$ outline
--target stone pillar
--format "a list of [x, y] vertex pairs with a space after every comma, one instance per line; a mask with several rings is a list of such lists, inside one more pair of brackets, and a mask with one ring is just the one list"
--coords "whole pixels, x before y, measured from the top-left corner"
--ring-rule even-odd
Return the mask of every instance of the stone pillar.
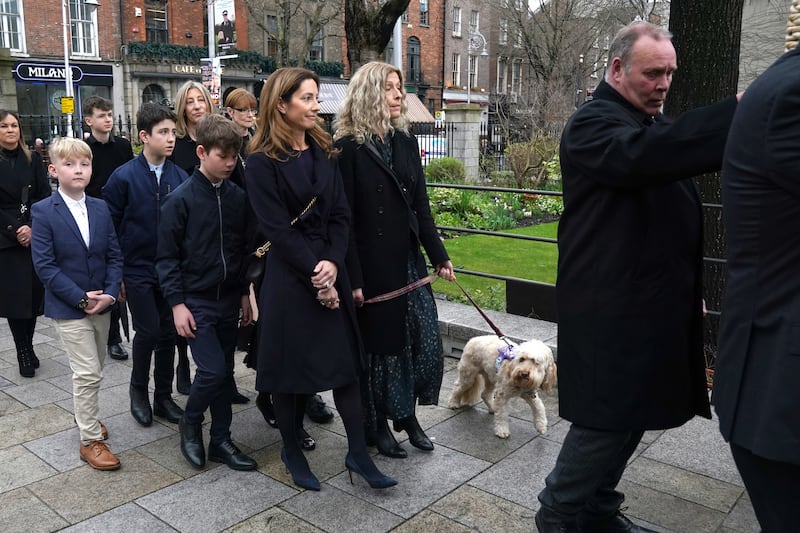
[[12, 110], [16, 111], [18, 106], [17, 101], [16, 82], [13, 76], [13, 71], [15, 59], [10, 56], [10, 50], [6, 48], [0, 48], [0, 108]]
[[477, 182], [479, 178], [480, 126], [481, 109], [479, 104], [449, 104], [446, 109], [446, 121], [454, 124], [453, 136], [448, 140], [451, 144], [450, 151], [452, 157], [463, 162], [465, 166], [467, 181]]

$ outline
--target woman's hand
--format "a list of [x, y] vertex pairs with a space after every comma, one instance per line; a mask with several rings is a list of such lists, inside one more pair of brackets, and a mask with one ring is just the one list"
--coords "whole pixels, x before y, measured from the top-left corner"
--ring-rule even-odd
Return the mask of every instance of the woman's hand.
[[357, 308], [358, 307], [362, 307], [364, 303], [364, 300], [363, 291], [361, 288], [357, 288], [352, 291], [352, 294], [354, 302]]
[[450, 281], [455, 281], [456, 277], [455, 277], [452, 263], [449, 260], [436, 266], [436, 274], [443, 279]]
[[16, 237], [19, 244], [24, 247], [29, 247], [30, 245], [31, 228], [27, 224], [19, 227], [16, 231]]
[[338, 292], [335, 287], [331, 286], [332, 287], [320, 289], [317, 294], [317, 298], [321, 305], [329, 309], [338, 309], [340, 306], [340, 301], [338, 296]]
[[338, 272], [338, 268], [336, 264], [327, 260], [322, 260], [314, 268], [314, 274], [311, 279], [312, 285], [317, 289], [326, 289], [334, 286], [336, 282]]

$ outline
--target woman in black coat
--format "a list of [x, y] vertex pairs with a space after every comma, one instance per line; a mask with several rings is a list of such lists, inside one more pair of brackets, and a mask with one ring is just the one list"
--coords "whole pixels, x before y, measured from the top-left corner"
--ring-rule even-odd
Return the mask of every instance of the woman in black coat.
[[392, 486], [397, 482], [379, 472], [367, 451], [363, 429], [358, 377], [362, 367], [361, 349], [350, 287], [344, 261], [347, 249], [349, 213], [330, 138], [317, 124], [319, 79], [313, 72], [300, 68], [282, 68], [273, 73], [263, 87], [257, 126], [245, 168], [245, 179], [250, 201], [261, 228], [271, 243], [259, 297], [259, 347], [256, 389], [272, 394], [275, 414], [283, 441], [282, 459], [297, 485], [310, 490], [320, 490], [320, 482], [310, 470], [297, 439], [297, 397], [331, 389], [347, 433], [349, 449], [345, 461], [347, 470], [361, 474], [374, 489]]
[[370, 363], [364, 396], [370, 400], [367, 423], [380, 453], [392, 457], [405, 457], [406, 453], [388, 429], [387, 418], [393, 419], [395, 430], [406, 430], [412, 445], [428, 452], [434, 447], [421, 428], [415, 414], [415, 404], [433, 405], [437, 404], [443, 371], [443, 353], [436, 308], [430, 287], [426, 286], [388, 301], [363, 305], [364, 300], [398, 289], [427, 275], [425, 259], [420, 250], [421, 244], [438, 275], [447, 280], [454, 280], [453, 268], [435, 227], [429, 204], [417, 140], [408, 130], [402, 72], [394, 66], [379, 62], [371, 62], [361, 67], [351, 79], [346, 97], [336, 123], [336, 146], [341, 149], [339, 164], [352, 213], [352, 228], [347, 264], [364, 342]]
[[42, 161], [38, 153], [30, 151], [25, 144], [17, 114], [7, 110], [0, 110], [0, 223], [0, 263], [2, 270], [0, 277], [0, 316], [7, 318], [16, 348], [20, 374], [24, 377], [33, 377], [40, 363], [34, 352], [32, 343], [37, 317], [42, 311], [43, 287], [33, 269], [30, 247], [30, 205], [52, 194]]

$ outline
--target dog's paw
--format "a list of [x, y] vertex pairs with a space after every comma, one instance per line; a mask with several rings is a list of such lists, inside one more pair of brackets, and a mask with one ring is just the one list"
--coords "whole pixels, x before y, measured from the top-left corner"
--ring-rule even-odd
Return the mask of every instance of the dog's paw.
[[510, 437], [510, 433], [509, 429], [506, 427], [504, 428], [495, 428], [495, 435], [498, 437], [502, 439], [506, 439]]
[[547, 419], [543, 419], [536, 417], [534, 420], [534, 424], [535, 428], [539, 434], [543, 435], [546, 433], [548, 425]]

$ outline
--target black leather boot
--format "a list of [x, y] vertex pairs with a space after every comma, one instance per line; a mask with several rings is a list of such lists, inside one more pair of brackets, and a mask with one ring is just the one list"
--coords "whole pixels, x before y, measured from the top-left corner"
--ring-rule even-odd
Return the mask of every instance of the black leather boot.
[[180, 445], [182, 454], [193, 467], [200, 469], [206, 464], [206, 457], [202, 435], [202, 424], [192, 424], [186, 423], [182, 417], [179, 422], [180, 440]]
[[415, 447], [424, 451], [431, 451], [434, 449], [434, 445], [424, 432], [415, 416], [412, 416], [407, 418], [395, 421], [394, 426], [395, 431], [406, 431], [409, 437], [409, 442]]
[[36, 365], [34, 361], [34, 356], [32, 351], [29, 347], [25, 346], [17, 350], [17, 356], [20, 375], [23, 377], [34, 377]]
[[394, 458], [407, 458], [407, 453], [398, 443], [396, 439], [388, 427], [388, 423], [385, 417], [378, 417], [376, 421], [377, 425], [375, 436], [375, 443], [378, 450], [381, 455]]
[[147, 390], [142, 391], [131, 386], [130, 389], [131, 413], [134, 419], [141, 425], [146, 427], [151, 425], [153, 413], [149, 399], [149, 394]]

